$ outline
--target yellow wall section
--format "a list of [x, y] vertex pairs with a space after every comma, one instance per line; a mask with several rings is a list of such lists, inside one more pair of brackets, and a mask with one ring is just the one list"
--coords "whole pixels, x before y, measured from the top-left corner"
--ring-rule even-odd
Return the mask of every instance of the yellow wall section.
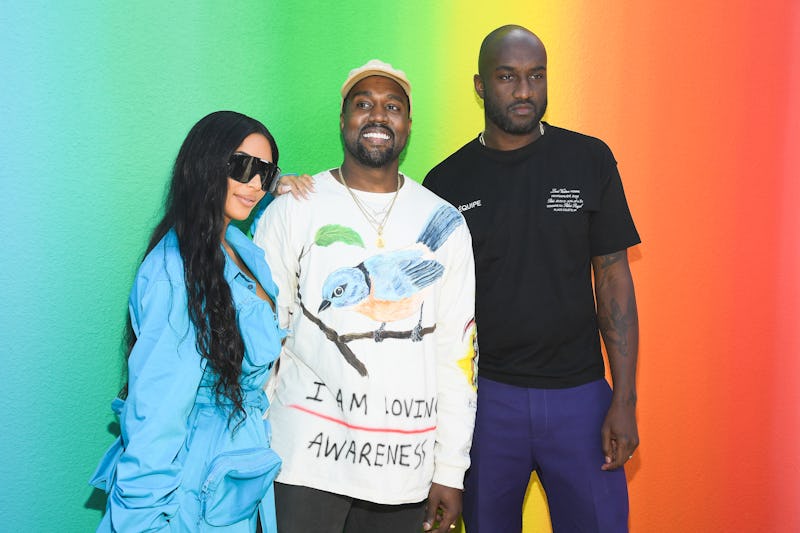
[[[565, 84], [564, 79], [568, 74], [577, 53], [570, 54], [571, 47], [558, 46], [559, 43], [574, 41], [571, 37], [577, 34], [577, 29], [561, 22], [562, 13], [570, 13], [563, 2], [540, 2], [520, 1], [503, 3], [503, 9], [490, 9], [485, 2], [468, 1], [460, 3], [449, 12], [446, 25], [440, 29], [447, 47], [441, 47], [438, 59], [441, 65], [441, 77], [449, 82], [446, 89], [438, 91], [437, 122], [448, 124], [437, 137], [437, 147], [441, 147], [443, 156], [453, 152], [480, 132], [484, 126], [482, 101], [474, 90], [473, 77], [478, 71], [477, 61], [481, 42], [491, 30], [506, 24], [518, 24], [531, 29], [542, 39], [548, 49], [548, 90], [552, 94]], [[535, 472], [524, 501], [523, 533], [539, 533], [551, 531], [545, 494]], [[555, 98], [550, 97], [545, 121], [552, 116], [571, 118], [580, 112], [572, 105], [569, 94], [560, 94]], [[569, 33], [565, 36], [559, 29]]]

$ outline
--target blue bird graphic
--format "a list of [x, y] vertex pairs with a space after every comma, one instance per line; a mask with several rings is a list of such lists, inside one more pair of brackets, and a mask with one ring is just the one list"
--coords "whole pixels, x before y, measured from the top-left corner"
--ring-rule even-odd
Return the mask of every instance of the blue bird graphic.
[[412, 336], [412, 340], [420, 340], [421, 323], [422, 291], [440, 278], [444, 272], [444, 266], [435, 259], [433, 253], [440, 248], [454, 230], [463, 223], [463, 219], [453, 206], [440, 206], [429, 218], [414, 245], [403, 249], [378, 254], [370, 257], [354, 267], [341, 268], [331, 273], [323, 284], [319, 313], [330, 307], [339, 308], [350, 308], [380, 323], [380, 327], [375, 333], [375, 340], [379, 342], [386, 323], [409, 317], [420, 311], [420, 322], [414, 330], [418, 333]]

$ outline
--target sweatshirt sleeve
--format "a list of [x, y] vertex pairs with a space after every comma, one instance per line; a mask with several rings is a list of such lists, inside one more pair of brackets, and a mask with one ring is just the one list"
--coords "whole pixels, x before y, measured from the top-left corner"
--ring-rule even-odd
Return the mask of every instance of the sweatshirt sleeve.
[[253, 242], [264, 250], [266, 260], [278, 289], [277, 309], [281, 328], [288, 328], [291, 322], [290, 313], [297, 298], [298, 282], [296, 273], [299, 272], [298, 257], [291, 244], [294, 226], [288, 219], [291, 214], [294, 203], [290, 195], [286, 195], [269, 204], [263, 216], [259, 220], [255, 228]]
[[437, 361], [438, 407], [436, 442], [434, 450], [435, 462], [433, 482], [445, 486], [462, 489], [464, 475], [470, 463], [469, 453], [471, 446], [476, 408], [476, 382], [477, 360], [474, 313], [475, 281], [473, 253], [470, 235], [466, 223], [462, 223], [454, 232], [445, 247], [449, 256], [445, 274], [442, 280], [437, 308]]
[[196, 349], [195, 330], [190, 325], [187, 309], [187, 298], [182, 275], [175, 275], [171, 281], [162, 275], [150, 276], [142, 267], [134, 284], [129, 304], [132, 323], [137, 339], [128, 360], [129, 382], [128, 396], [120, 418], [124, 448], [117, 467], [115, 484], [109, 495], [109, 511], [114, 531], [157, 531], [168, 527], [168, 521], [179, 511], [175, 492], [181, 482], [181, 466], [176, 458], [183, 446], [187, 432], [187, 419], [194, 404], [198, 387], [203, 375], [203, 365]]

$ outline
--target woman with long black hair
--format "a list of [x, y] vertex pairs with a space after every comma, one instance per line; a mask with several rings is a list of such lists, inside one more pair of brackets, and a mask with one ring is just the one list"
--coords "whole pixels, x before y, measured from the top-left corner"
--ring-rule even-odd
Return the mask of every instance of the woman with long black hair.
[[256, 531], [259, 520], [264, 532], [275, 532], [272, 483], [281, 461], [269, 446], [270, 428], [263, 418], [268, 402], [262, 389], [285, 334], [278, 326], [274, 309], [277, 290], [262, 252], [230, 221], [246, 219], [278, 175], [278, 149], [273, 137], [260, 122], [238, 113], [223, 110], [204, 117], [192, 128], [177, 155], [163, 218], [155, 229], [129, 298], [130, 324], [133, 335], [128, 362], [127, 398], [113, 402], [120, 419], [121, 435], [102, 460], [91, 483], [109, 492], [107, 510], [97, 531]]

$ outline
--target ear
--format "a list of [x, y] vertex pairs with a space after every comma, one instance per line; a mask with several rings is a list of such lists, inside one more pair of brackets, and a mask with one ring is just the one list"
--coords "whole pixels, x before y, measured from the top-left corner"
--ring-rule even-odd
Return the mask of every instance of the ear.
[[475, 89], [480, 98], [483, 99], [484, 97], [484, 84], [482, 79], [479, 74], [475, 74], [473, 80]]

